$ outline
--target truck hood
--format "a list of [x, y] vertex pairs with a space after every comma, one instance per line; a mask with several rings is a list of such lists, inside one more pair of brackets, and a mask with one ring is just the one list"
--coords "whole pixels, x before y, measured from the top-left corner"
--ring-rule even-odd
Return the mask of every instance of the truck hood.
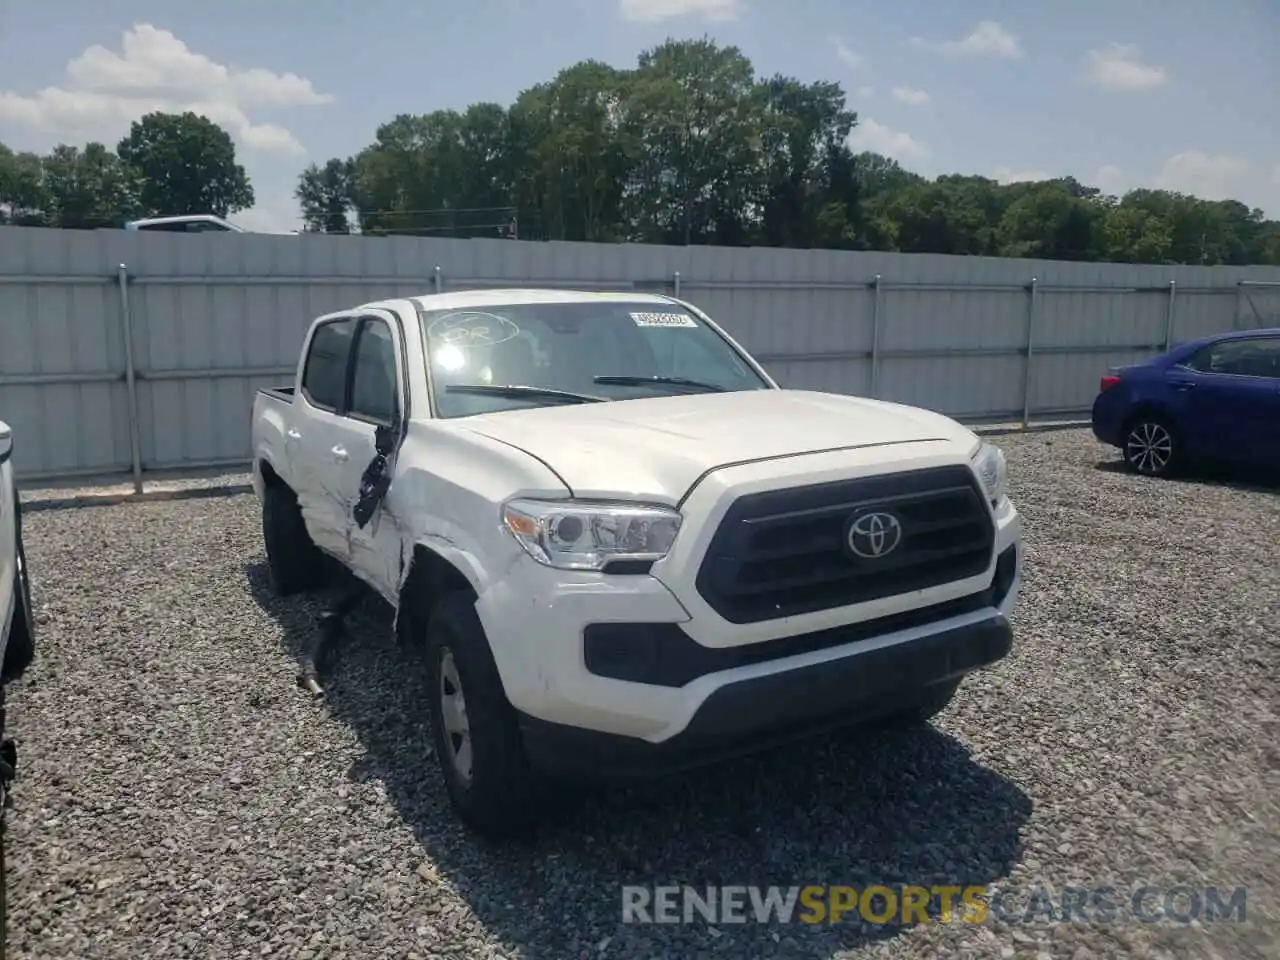
[[794, 390], [762, 390], [710, 394], [682, 395], [567, 406], [541, 407], [479, 415], [455, 422], [456, 426], [517, 447], [549, 465], [565, 482], [575, 496], [586, 498], [630, 498], [677, 502], [700, 477], [716, 467], [818, 452], [903, 442], [952, 441], [968, 447], [974, 435], [957, 422], [928, 410], [849, 396]]

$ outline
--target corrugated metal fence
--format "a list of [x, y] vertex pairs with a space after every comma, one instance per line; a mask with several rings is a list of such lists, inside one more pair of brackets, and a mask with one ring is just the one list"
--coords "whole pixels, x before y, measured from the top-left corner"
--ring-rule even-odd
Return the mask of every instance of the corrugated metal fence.
[[314, 316], [379, 299], [445, 290], [523, 285], [673, 292], [698, 304], [753, 352], [783, 385], [871, 396], [929, 407], [963, 419], [992, 421], [1060, 418], [1086, 412], [1106, 366], [1136, 361], [1175, 343], [1227, 329], [1280, 325], [1280, 268], [1162, 267], [850, 252], [363, 237], [135, 233], [0, 227], [0, 418], [15, 428], [15, 470], [28, 480], [131, 471], [136, 459], [142, 470], [246, 463], [249, 455], [249, 414], [255, 389], [291, 378], [305, 330]]

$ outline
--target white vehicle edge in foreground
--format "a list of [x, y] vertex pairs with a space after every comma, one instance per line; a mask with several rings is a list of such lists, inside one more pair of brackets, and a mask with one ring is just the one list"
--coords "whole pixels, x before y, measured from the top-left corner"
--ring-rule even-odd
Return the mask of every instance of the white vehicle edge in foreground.
[[8, 424], [0, 421], [0, 663], [4, 663], [1, 675], [4, 682], [22, 675], [34, 657], [34, 613], [31, 607], [30, 585], [22, 539], [21, 506], [12, 470], [13, 433]]
[[[264, 528], [273, 574], [286, 591], [315, 583], [319, 552], [330, 554], [397, 607], [401, 632], [426, 640], [438, 702], [432, 705], [446, 782], [464, 820], [493, 832], [522, 820], [530, 769], [561, 773], [655, 773], [762, 748], [774, 740], [888, 714], [907, 719], [931, 716], [946, 705], [962, 677], [1007, 655], [1013, 639], [1008, 621], [1021, 584], [1020, 520], [1007, 495], [1004, 456], [961, 424], [928, 410], [848, 396], [782, 389], [707, 316], [686, 302], [656, 295], [503, 290], [444, 294], [376, 303], [317, 319], [303, 347], [294, 392], [263, 391], [254, 403], [254, 485], [264, 504]], [[714, 332], [762, 382], [758, 388], [436, 417], [426, 323], [440, 311], [572, 303], [643, 304], [643, 309], [684, 312]], [[729, 551], [738, 572], [750, 562], [746, 547], [725, 546], [753, 523], [773, 522], [771, 512], [833, 517], [853, 551], [856, 520], [877, 515], [903, 539], [922, 545], [933, 528], [964, 527], [971, 540], [952, 568], [920, 555], [913, 579], [884, 579], [862, 599], [784, 613], [744, 612], [715, 581], [716, 558]], [[347, 321], [391, 335], [398, 416], [382, 424], [351, 409], [352, 383], [333, 410], [315, 406], [302, 388], [311, 341], [322, 324]], [[646, 549], [629, 554], [603, 549], [586, 534], [564, 549], [548, 533], [566, 521], [581, 532], [645, 521]], [[363, 476], [382, 438], [390, 481], [366, 526], [355, 521]], [[468, 775], [438, 728], [456, 726], [469, 717]], [[482, 772], [484, 763], [511, 765], [511, 770]], [[926, 519], [945, 505], [962, 513]], [[892, 511], [917, 510], [907, 522]]]
[[22, 676], [34, 658], [35, 625], [21, 529], [21, 506], [12, 471], [13, 433], [6, 423], [0, 421], [0, 665], [0, 808], [0, 956], [3, 956], [8, 931], [7, 900], [7, 880], [5, 860], [6, 811], [9, 801], [9, 786], [16, 773], [17, 756], [15, 744], [8, 736], [6, 697], [8, 685]]

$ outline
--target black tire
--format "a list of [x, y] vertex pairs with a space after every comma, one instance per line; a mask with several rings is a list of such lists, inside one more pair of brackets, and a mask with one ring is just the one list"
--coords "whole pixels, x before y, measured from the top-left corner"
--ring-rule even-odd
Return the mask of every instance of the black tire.
[[15, 605], [9, 636], [4, 652], [3, 663], [0, 667], [0, 683], [7, 683], [21, 677], [31, 665], [35, 657], [35, 632], [34, 611], [31, 595], [29, 570], [26, 559], [21, 524], [21, 508], [19, 499], [15, 491], [15, 504], [16, 569], [13, 590]]
[[272, 483], [266, 487], [263, 503], [262, 521], [264, 542], [273, 588], [278, 595], [286, 596], [315, 588], [323, 584], [325, 577], [325, 556], [315, 545], [308, 533], [295, 493], [281, 483]]
[[[451, 803], [462, 822], [478, 834], [498, 841], [524, 836], [533, 831], [541, 817], [544, 796], [541, 781], [527, 760], [513, 707], [507, 699], [482, 626], [475, 611], [474, 597], [465, 591], [444, 595], [432, 612], [425, 632], [431, 718], [437, 757]], [[469, 749], [469, 772], [458, 761], [464, 739], [451, 733], [445, 715], [450, 688], [460, 689], [467, 729], [466, 744]]]
[[1171, 475], [1181, 466], [1182, 456], [1181, 443], [1177, 431], [1167, 419], [1157, 414], [1139, 414], [1126, 424], [1122, 440], [1122, 452], [1126, 466], [1131, 472], [1150, 477], [1162, 477]]
[[916, 726], [929, 722], [949, 706], [959, 688], [961, 681], [955, 680], [927, 688], [908, 708], [891, 714], [881, 720], [877, 725], [887, 728], [898, 728]]

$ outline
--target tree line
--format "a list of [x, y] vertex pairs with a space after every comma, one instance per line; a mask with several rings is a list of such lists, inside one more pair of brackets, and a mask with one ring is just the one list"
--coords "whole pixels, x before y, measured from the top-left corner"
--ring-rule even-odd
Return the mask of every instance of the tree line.
[[[1115, 197], [1071, 177], [1007, 185], [982, 176], [951, 174], [929, 179], [882, 155], [851, 150], [849, 136], [859, 121], [839, 83], [759, 76], [741, 50], [705, 39], [666, 42], [641, 53], [634, 68], [621, 70], [596, 61], [583, 61], [520, 94], [512, 104], [476, 103], [466, 109], [398, 116], [378, 128], [373, 142], [354, 155], [308, 166], [299, 176], [296, 195], [307, 230], [320, 232], [845, 249], [1174, 264], [1280, 264], [1280, 223], [1238, 201], [1209, 201], [1169, 191], [1140, 189]], [[253, 205], [252, 189], [227, 134], [203, 117], [153, 114], [141, 119], [113, 153], [101, 144], [57, 148], [46, 158], [0, 150], [0, 209], [11, 221], [94, 227], [132, 215], [233, 212]]]
[[128, 135], [112, 150], [102, 143], [90, 142], [82, 148], [61, 143], [46, 155], [14, 151], [0, 143], [0, 223], [80, 229], [120, 227], [128, 220], [152, 216], [192, 214], [211, 214], [222, 216], [254, 206], [255, 196], [245, 169], [236, 162], [234, 143], [228, 133], [215, 123], [194, 113], [170, 114], [156, 112], [145, 115], [132, 124]]

